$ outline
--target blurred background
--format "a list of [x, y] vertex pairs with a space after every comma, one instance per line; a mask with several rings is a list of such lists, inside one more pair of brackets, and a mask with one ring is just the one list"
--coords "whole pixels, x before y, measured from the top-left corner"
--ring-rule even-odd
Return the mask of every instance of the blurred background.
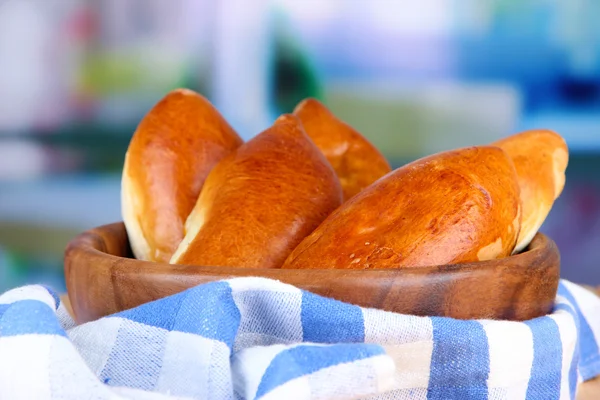
[[279, 113], [291, 111], [297, 102], [308, 96], [320, 98], [339, 116], [375, 143], [396, 167], [427, 154], [456, 147], [486, 143], [521, 130], [546, 127], [563, 134], [572, 150], [566, 189], [543, 228], [561, 247], [563, 277], [582, 283], [600, 285], [600, 109], [600, 3], [596, 0], [300, 0], [0, 0], [0, 290], [28, 283], [45, 283], [64, 291], [62, 256], [67, 242], [82, 230], [120, 220], [120, 175], [124, 154], [137, 123], [147, 110], [171, 88], [188, 87], [208, 97], [246, 140], [267, 127]]

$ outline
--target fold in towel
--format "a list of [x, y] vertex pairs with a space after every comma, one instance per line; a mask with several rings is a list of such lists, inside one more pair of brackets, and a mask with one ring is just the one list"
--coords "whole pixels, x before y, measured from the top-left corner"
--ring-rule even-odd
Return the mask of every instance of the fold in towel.
[[463, 321], [446, 318], [409, 316], [360, 307], [321, 297], [280, 282], [259, 278], [240, 278], [201, 285], [181, 293], [77, 327], [55, 293], [42, 286], [28, 286], [12, 290], [0, 296], [0, 399], [329, 399], [531, 399], [535, 400], [574, 399], [578, 383], [600, 375], [600, 298], [586, 289], [567, 281], [561, 281], [554, 311], [551, 315], [525, 322], [482, 320]]

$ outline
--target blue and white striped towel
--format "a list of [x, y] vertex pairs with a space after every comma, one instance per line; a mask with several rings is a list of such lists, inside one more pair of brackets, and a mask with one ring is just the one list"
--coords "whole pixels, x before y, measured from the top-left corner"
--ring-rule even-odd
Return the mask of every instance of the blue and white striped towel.
[[240, 278], [202, 285], [179, 294], [76, 327], [56, 295], [42, 286], [28, 286], [10, 291], [0, 296], [0, 399], [324, 399], [374, 398], [379, 399], [573, 399], [579, 382], [600, 375], [600, 298], [585, 289], [562, 280], [553, 315], [522, 323], [486, 320], [470, 321], [400, 315], [351, 305], [320, 297], [279, 282], [257, 278]]

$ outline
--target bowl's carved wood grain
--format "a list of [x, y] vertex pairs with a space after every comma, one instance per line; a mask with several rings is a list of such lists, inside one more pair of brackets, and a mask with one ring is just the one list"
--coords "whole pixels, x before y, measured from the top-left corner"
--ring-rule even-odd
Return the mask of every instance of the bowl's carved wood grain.
[[279, 280], [320, 295], [362, 306], [415, 315], [446, 316], [461, 319], [492, 318], [496, 319], [525, 320], [547, 314], [552, 309], [559, 282], [560, 257], [555, 242], [539, 233], [527, 250], [521, 254], [502, 259], [469, 264], [381, 270], [319, 270], [267, 269], [212, 267], [164, 264], [133, 259], [123, 224], [116, 223], [97, 228], [80, 235], [68, 245], [65, 255], [65, 272], [69, 297], [78, 322], [82, 323], [174, 294], [203, 283], [235, 277], [256, 276]]

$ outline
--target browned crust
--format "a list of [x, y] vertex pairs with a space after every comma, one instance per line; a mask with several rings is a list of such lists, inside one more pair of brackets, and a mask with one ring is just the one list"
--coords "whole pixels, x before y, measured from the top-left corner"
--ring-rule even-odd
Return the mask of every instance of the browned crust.
[[195, 207], [186, 225], [187, 235], [171, 261], [180, 264], [261, 268], [278, 268], [298, 243], [321, 223], [342, 201], [341, 187], [335, 173], [322, 154], [304, 132], [297, 118], [290, 115], [284, 115], [277, 120], [274, 125], [243, 145], [223, 161], [211, 172]]
[[531, 130], [516, 134], [498, 141], [493, 144], [504, 149], [514, 162], [520, 185], [523, 214], [521, 231], [514, 252], [520, 252], [529, 244], [544, 222], [551, 210], [555, 200], [561, 194], [565, 184], [565, 173], [568, 163], [569, 156], [567, 144], [563, 138], [555, 132], [547, 130]]
[[218, 161], [242, 144], [242, 140], [208, 100], [191, 90], [179, 89], [169, 93], [155, 105], [141, 121], [131, 141], [126, 155], [122, 181], [122, 199], [123, 215], [135, 256], [140, 259], [167, 263], [184, 236], [184, 224], [196, 201], [207, 175]]
[[371, 144], [368, 140], [352, 127], [339, 119], [317, 100], [310, 98], [301, 102], [294, 111], [303, 124], [305, 131], [323, 153], [334, 169], [340, 180], [346, 200], [352, 197], [375, 181], [391, 171], [389, 163], [376, 147]]
[[506, 257], [513, 250], [520, 227], [520, 211], [519, 190], [514, 165], [500, 148], [488, 146], [454, 150], [427, 157], [400, 168], [371, 185], [339, 208], [296, 248], [286, 261], [283, 268], [312, 268], [319, 269], [342, 268], [355, 269], [380, 268], [395, 268], [463, 263]]

